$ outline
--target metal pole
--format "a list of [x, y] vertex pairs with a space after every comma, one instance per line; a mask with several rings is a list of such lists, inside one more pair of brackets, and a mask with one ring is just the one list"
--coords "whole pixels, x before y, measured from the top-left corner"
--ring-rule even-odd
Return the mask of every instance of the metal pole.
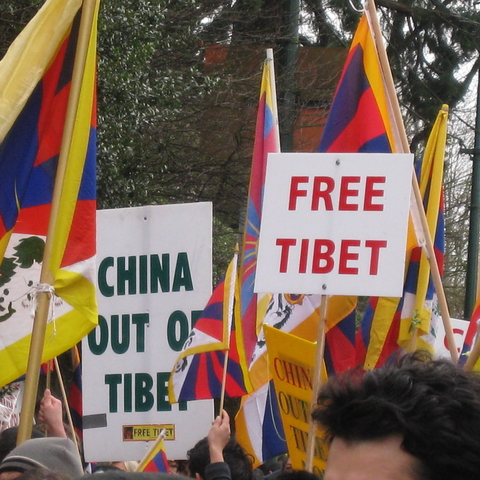
[[480, 223], [480, 146], [480, 70], [479, 73], [477, 94], [477, 104], [475, 128], [474, 147], [473, 151], [467, 152], [472, 154], [472, 179], [470, 209], [470, 214], [467, 263], [464, 311], [464, 318], [469, 319], [472, 313], [476, 301], [478, 262]]
[[297, 91], [296, 86], [296, 77], [298, 50], [299, 34], [299, 0], [287, 0], [285, 5], [286, 37], [284, 52], [282, 52], [282, 60], [284, 82], [283, 111], [281, 129], [281, 150], [285, 152], [293, 152], [293, 141], [295, 114], [296, 98]]

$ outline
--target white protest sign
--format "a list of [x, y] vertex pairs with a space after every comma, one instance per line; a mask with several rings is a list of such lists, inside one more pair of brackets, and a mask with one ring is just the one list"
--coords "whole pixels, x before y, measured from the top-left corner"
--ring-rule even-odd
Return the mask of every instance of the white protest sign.
[[200, 315], [211, 294], [212, 210], [210, 202], [180, 205], [155, 206], [97, 211], [97, 245], [99, 326], [85, 338], [82, 345], [83, 361], [83, 412], [85, 457], [87, 461], [140, 460], [162, 429], [166, 429], [165, 447], [167, 456], [172, 459], [186, 458], [186, 451], [209, 432], [213, 415], [213, 401], [208, 400], [169, 405], [167, 388], [170, 372], [196, 318]]
[[[451, 359], [451, 355], [448, 346], [447, 339], [443, 322], [439, 322], [436, 334], [436, 338], [434, 348], [436, 358], [444, 358]], [[450, 318], [450, 320], [454, 336], [457, 352], [460, 354], [462, 350], [466, 335], [470, 322], [466, 320]]]
[[20, 421], [20, 415], [23, 399], [25, 383], [24, 381], [17, 381], [0, 388], [0, 432], [8, 428], [19, 425]]
[[409, 154], [342, 154], [324, 153], [308, 154], [289, 153], [285, 154], [269, 154], [266, 175], [255, 287], [256, 292], [312, 294], [402, 296], [407, 228], [413, 162], [413, 156]]

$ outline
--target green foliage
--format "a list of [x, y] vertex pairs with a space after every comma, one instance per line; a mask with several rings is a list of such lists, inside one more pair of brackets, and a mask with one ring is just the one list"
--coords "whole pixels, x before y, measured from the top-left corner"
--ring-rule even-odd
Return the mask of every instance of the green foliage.
[[214, 228], [215, 239], [213, 245], [213, 256], [216, 260], [213, 267], [213, 282], [216, 286], [225, 275], [229, 263], [233, 257], [236, 243], [240, 243], [239, 234], [233, 229], [227, 226], [216, 218], [214, 218]]
[[415, 151], [418, 145], [424, 142], [441, 105], [446, 102], [453, 110], [464, 97], [466, 92], [477, 69], [477, 65], [472, 60], [477, 54], [480, 44], [478, 38], [478, 22], [480, 18], [480, 9], [469, 7], [464, 2], [452, 2], [446, 3], [436, 2], [420, 2], [419, 6], [412, 5], [410, 9], [403, 12], [383, 10], [389, 46], [388, 50], [393, 71], [399, 86], [399, 94], [402, 104], [406, 106], [415, 129], [412, 133], [412, 146]]
[[161, 115], [163, 95], [163, 83], [156, 78], [150, 66], [158, 45], [157, 30], [164, 20], [164, 16], [158, 2], [104, 0], [101, 5], [99, 24], [98, 67], [98, 202], [100, 208], [112, 208], [146, 204], [149, 199], [148, 189], [150, 178], [143, 168], [143, 164], [148, 155], [149, 144], [145, 140], [153, 119]]
[[[218, 176], [225, 178], [224, 184], [234, 177], [227, 175], [227, 166], [216, 165], [203, 146], [201, 126], [207, 97], [220, 80], [216, 77], [204, 75], [203, 50], [198, 31], [203, 15], [198, 2], [187, 0], [163, 1], [103, 0], [99, 20], [98, 147], [98, 204], [100, 208], [114, 208], [150, 204], [178, 203], [217, 200], [223, 185], [217, 181]], [[228, 225], [236, 222], [224, 216], [225, 225], [216, 215], [214, 231], [215, 282], [223, 275], [233, 252], [233, 244], [227, 239], [234, 236]], [[217, 214], [220, 201], [215, 205]]]
[[3, 57], [14, 38], [18, 35], [28, 22], [36, 13], [43, 4], [45, 0], [2, 0], [0, 3], [0, 58]]

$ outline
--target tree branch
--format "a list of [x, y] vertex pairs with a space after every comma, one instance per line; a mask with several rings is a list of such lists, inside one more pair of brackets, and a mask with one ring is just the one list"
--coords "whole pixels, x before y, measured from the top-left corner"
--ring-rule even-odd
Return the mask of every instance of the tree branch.
[[[432, 15], [436, 15], [449, 22], [457, 22], [459, 21], [476, 25], [480, 25], [480, 22], [471, 18], [446, 10], [448, 9], [433, 8], [413, 7], [406, 5], [394, 0], [376, 0], [376, 5], [392, 10], [403, 13], [415, 18], [415, 17], [419, 18]], [[438, 6], [436, 1], [431, 2]]]

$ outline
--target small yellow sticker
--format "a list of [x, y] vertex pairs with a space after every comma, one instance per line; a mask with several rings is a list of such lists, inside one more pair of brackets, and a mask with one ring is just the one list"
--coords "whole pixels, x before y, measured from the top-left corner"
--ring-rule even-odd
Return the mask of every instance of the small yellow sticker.
[[163, 429], [166, 430], [164, 441], [175, 440], [175, 424], [149, 424], [147, 425], [123, 425], [122, 431], [123, 441], [153, 441], [157, 439]]

